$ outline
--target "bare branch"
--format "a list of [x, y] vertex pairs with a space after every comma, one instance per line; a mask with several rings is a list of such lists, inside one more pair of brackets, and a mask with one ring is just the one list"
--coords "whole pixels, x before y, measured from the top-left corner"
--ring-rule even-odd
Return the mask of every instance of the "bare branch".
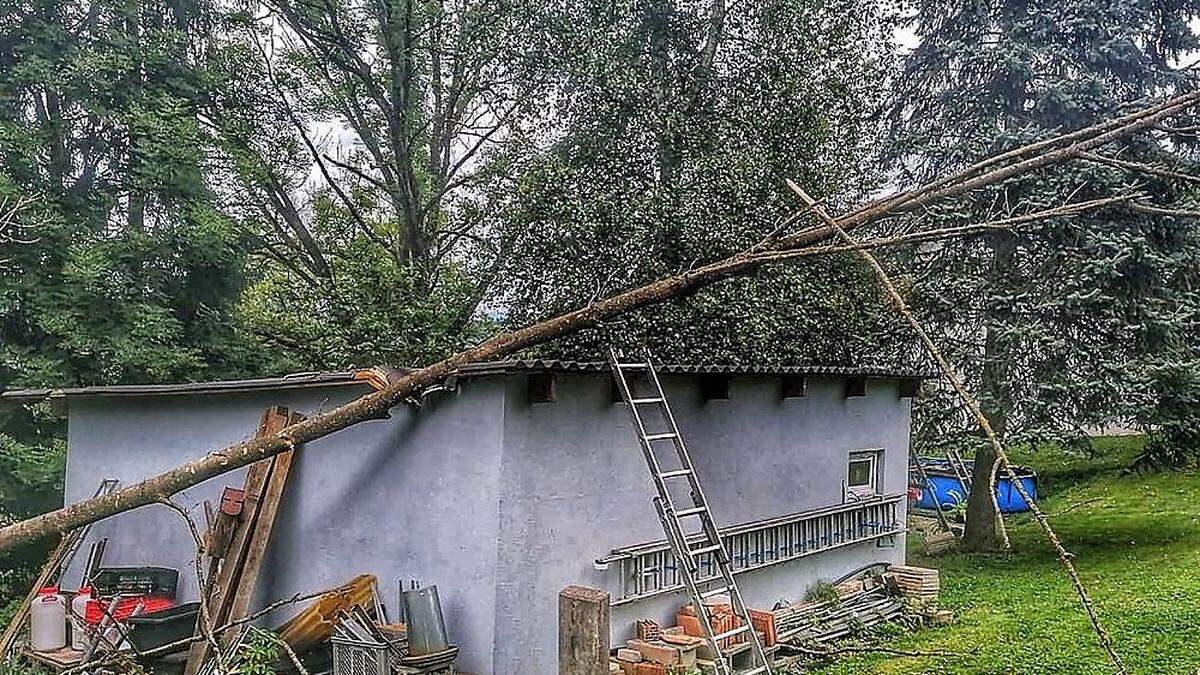
[[194, 563], [200, 601], [199, 606], [199, 619], [198, 626], [202, 638], [208, 642], [219, 662], [224, 665], [221, 649], [212, 629], [212, 623], [208, 605], [208, 600], [210, 592], [210, 579], [206, 578], [203, 569], [203, 559], [206, 554], [206, 550], [203, 539], [195, 522], [187, 510], [177, 504], [167, 497], [162, 497], [157, 502], [176, 512], [187, 526], [195, 544], [195, 552]]
[[1146, 164], [1097, 154], [1089, 152], [1080, 154], [1083, 158], [1093, 162], [1140, 172], [1161, 177], [1195, 183], [1200, 183], [1200, 177], [1182, 173]]

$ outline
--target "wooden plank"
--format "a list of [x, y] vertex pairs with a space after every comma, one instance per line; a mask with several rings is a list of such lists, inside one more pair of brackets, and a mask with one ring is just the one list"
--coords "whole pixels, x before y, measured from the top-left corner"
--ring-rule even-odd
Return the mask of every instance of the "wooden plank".
[[[246, 616], [256, 588], [260, 569], [268, 548], [270, 538], [287, 483], [290, 469], [294, 456], [294, 451], [288, 451], [275, 457], [268, 482], [258, 509], [255, 525], [249, 536], [249, 542], [236, 588], [226, 619], [228, 621], [240, 619]], [[305, 418], [298, 413], [291, 413], [288, 425], [301, 422]], [[225, 641], [231, 640], [233, 636], [226, 636]]]
[[611, 614], [609, 593], [603, 591], [579, 586], [568, 586], [559, 594], [559, 675], [608, 675], [609, 669], [610, 635]]
[[[249, 467], [244, 488], [244, 500], [241, 515], [215, 581], [210, 581], [209, 596], [206, 600], [210, 623], [214, 628], [225, 623], [253, 529], [255, 525], [258, 507], [268, 483], [274, 457], [254, 463]], [[287, 426], [290, 414], [286, 407], [275, 406], [265, 411], [261, 419], [255, 438], [273, 435]], [[211, 645], [204, 639], [191, 644], [185, 668], [184, 675], [196, 675], [209, 656]], [[195, 636], [199, 637], [202, 617], [198, 617]]]

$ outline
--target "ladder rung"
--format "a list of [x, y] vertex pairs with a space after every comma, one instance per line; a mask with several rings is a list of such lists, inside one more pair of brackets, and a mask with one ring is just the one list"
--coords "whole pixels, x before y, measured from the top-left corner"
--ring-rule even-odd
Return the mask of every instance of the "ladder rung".
[[659, 477], [664, 479], [677, 477], [684, 476], [691, 474], [693, 472], [689, 469], [680, 469], [676, 470], [668, 471], [659, 474]]
[[681, 510], [675, 512], [676, 517], [687, 517], [700, 514], [706, 512], [707, 508], [703, 506], [700, 506]]
[[706, 546], [696, 549], [689, 549], [688, 551], [692, 556], [696, 556], [711, 552], [720, 550], [722, 548], [721, 544], [714, 544], [712, 545]]
[[664, 432], [666, 433], [651, 434], [644, 436], [645, 440], [650, 441], [654, 441], [668, 439], [673, 439], [678, 437], [674, 432]]
[[730, 593], [732, 590], [732, 586], [719, 586], [700, 593], [702, 599], [706, 599]]
[[646, 369], [649, 364], [644, 362], [633, 362], [631, 363], [618, 363], [617, 366], [618, 368], [623, 370], [642, 369]]
[[635, 404], [649, 404], [660, 403], [664, 401], [664, 399], [660, 397], [651, 397], [647, 398], [635, 398], [631, 400]]
[[768, 673], [770, 668], [766, 665], [757, 667], [751, 670], [743, 671], [739, 671], [736, 675], [757, 675], [761, 673]]
[[750, 625], [745, 624], [726, 632], [713, 636], [714, 642], [719, 642], [723, 640], [740, 634], [746, 632], [750, 629]]

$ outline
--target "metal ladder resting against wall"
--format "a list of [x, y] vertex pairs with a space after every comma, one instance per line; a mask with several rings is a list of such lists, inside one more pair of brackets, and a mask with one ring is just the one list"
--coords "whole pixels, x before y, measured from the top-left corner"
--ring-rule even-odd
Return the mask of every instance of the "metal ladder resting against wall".
[[[719, 675], [753, 675], [773, 672], [733, 575], [732, 564], [696, 475], [692, 461], [669, 406], [649, 351], [645, 350], [633, 363], [623, 360], [614, 349], [610, 349], [609, 361], [618, 389], [629, 410], [637, 437], [657, 492], [653, 501], [685, 586], [690, 595], [703, 631], [716, 655], [716, 670]], [[707, 599], [725, 595], [729, 597], [733, 611], [741, 623], [733, 629], [720, 633], [715, 632], [705, 605]], [[744, 634], [750, 645], [752, 664], [748, 670], [735, 671], [721, 644]], [[713, 554], [718, 572], [716, 577], [699, 582], [699, 557], [709, 553]], [[676, 479], [686, 479], [692, 504], [680, 508], [672, 496], [671, 485], [679, 485]], [[661, 414], [665, 429], [649, 429], [644, 411], [652, 407]], [[640, 399], [629, 377], [644, 374], [649, 391]], [[670, 455], [657, 449], [670, 442], [677, 461], [670, 461]], [[699, 531], [690, 533], [685, 530], [684, 521], [699, 524]], [[699, 585], [718, 584], [703, 591]]]

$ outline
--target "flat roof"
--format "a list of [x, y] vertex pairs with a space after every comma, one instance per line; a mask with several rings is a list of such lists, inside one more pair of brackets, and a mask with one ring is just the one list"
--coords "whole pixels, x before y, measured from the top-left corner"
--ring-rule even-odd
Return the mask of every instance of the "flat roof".
[[[296, 373], [277, 377], [206, 382], [19, 389], [0, 392], [0, 399], [13, 401], [84, 396], [95, 397], [175, 395], [245, 392], [357, 385], [368, 386], [411, 371], [386, 368], [356, 370]], [[892, 379], [924, 379], [934, 376], [930, 371], [878, 366], [764, 365], [731, 364], [662, 364], [656, 368], [662, 374], [792, 375]], [[608, 363], [601, 361], [577, 361], [554, 359], [522, 359], [474, 363], [460, 367], [455, 373], [462, 377], [479, 377], [531, 372], [602, 373], [609, 371]]]

